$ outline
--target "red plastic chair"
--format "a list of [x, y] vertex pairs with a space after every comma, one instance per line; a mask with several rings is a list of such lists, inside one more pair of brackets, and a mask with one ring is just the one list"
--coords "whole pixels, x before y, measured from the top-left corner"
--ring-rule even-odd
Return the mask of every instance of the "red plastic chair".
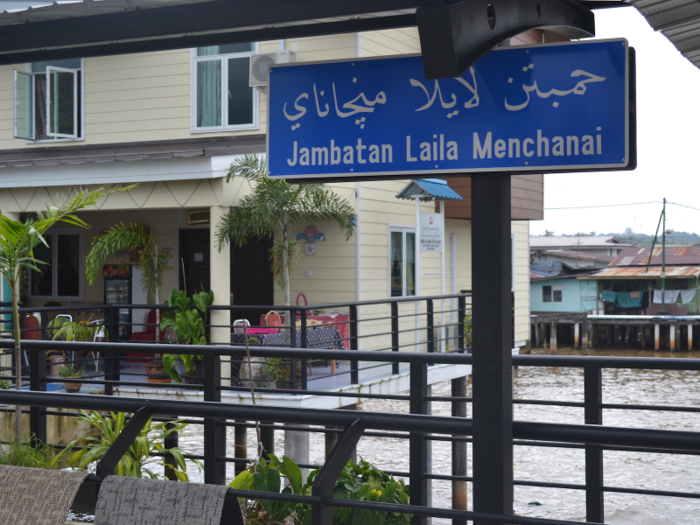
[[[145, 331], [139, 332], [134, 332], [131, 334], [130, 341], [140, 343], [150, 343], [156, 341], [156, 309], [149, 311], [146, 321], [147, 325]], [[154, 354], [126, 353], [125, 361], [132, 362], [139, 362], [150, 361], [154, 358]], [[161, 310], [161, 320], [163, 313]]]

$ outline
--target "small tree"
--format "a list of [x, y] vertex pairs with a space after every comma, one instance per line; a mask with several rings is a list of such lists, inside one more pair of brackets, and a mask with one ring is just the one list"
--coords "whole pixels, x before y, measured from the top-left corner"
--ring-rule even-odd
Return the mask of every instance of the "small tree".
[[[141, 283], [150, 300], [154, 300], [155, 304], [159, 304], [159, 290], [163, 283], [163, 273], [169, 264], [169, 253], [160, 249], [149, 229], [134, 223], [127, 225], [120, 223], [111, 228], [106, 232], [95, 237], [92, 242], [93, 247], [86, 259], [86, 277], [92, 286], [105, 261], [114, 254], [120, 251], [129, 251], [136, 256], [138, 268], [143, 272]], [[156, 341], [159, 341], [160, 311], [156, 307]]]
[[[322, 184], [310, 184], [290, 185], [286, 181], [267, 177], [265, 160], [254, 155], [246, 155], [232, 163], [227, 175], [227, 183], [234, 176], [244, 177], [255, 184], [253, 192], [240, 200], [240, 204], [225, 215], [217, 226], [217, 234], [219, 249], [230, 241], [241, 247], [246, 244], [249, 238], [274, 238], [274, 245], [270, 252], [273, 274], [276, 281], [284, 291], [286, 305], [290, 305], [290, 274], [293, 269], [293, 265], [300, 252], [297, 241], [289, 238], [289, 227], [299, 224], [332, 220], [336, 222], [349, 241], [354, 232], [354, 209], [347, 201]], [[279, 231], [281, 238], [276, 238]]]
[[[43, 236], [49, 228], [58, 222], [62, 222], [87, 229], [88, 225], [74, 214], [87, 206], [95, 205], [99, 199], [115, 190], [99, 189], [80, 193], [60, 207], [46, 205], [46, 210], [37, 212], [35, 217], [30, 217], [23, 222], [12, 220], [0, 213], [0, 272], [10, 287], [13, 313], [13, 327], [14, 341], [16, 389], [21, 391], [21, 356], [19, 302], [19, 285], [22, 272], [28, 270], [41, 271], [40, 266], [48, 263], [35, 258], [33, 249], [40, 244], [48, 245]], [[15, 443], [21, 443], [21, 406], [15, 408]]]

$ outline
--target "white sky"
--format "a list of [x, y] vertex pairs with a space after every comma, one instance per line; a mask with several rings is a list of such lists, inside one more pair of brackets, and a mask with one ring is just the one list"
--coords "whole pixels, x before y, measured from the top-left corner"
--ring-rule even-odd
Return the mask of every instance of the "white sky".
[[698, 129], [700, 125], [700, 70], [692, 64], [660, 33], [656, 33], [634, 7], [596, 10], [596, 38], [626, 38], [636, 50], [637, 66], [637, 89], [638, 167], [635, 171], [561, 174], [545, 175], [545, 204], [544, 221], [531, 221], [531, 234], [538, 235], [549, 229], [556, 234], [623, 232], [628, 226], [636, 233], [654, 234], [659, 218], [661, 204], [577, 210], [552, 210], [548, 208], [607, 205], [659, 201], [664, 197], [669, 201], [699, 208], [695, 210], [667, 205], [667, 227], [675, 230], [700, 233], [700, 183], [697, 179], [699, 171], [700, 145]]

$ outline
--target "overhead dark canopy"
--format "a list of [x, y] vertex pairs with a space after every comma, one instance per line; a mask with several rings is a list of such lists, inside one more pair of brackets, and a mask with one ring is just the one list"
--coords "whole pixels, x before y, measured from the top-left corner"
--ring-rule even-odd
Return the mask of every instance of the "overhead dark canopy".
[[[538, 27], [555, 28], [571, 37], [579, 38], [594, 35], [594, 23], [590, 9], [628, 5], [620, 0], [466, 0], [439, 2], [431, 0], [37, 0], [2, 0], [0, 6], [0, 65], [55, 59], [112, 55], [195, 47], [227, 43], [260, 41], [418, 26], [428, 78], [456, 76], [482, 55], [501, 41], [520, 32]], [[626, 0], [638, 8], [656, 30], [663, 32], [691, 62], [700, 66], [700, 2], [696, 0]]]

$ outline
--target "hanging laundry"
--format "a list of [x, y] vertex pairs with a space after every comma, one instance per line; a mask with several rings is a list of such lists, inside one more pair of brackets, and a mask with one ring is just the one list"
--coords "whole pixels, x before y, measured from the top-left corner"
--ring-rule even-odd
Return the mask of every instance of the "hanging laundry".
[[604, 301], [609, 302], [616, 302], [616, 298], [617, 296], [616, 292], [608, 290], [603, 290], [601, 299]]
[[635, 292], [617, 292], [616, 297], [616, 303], [619, 307], [624, 308], [641, 308], [642, 304], [643, 296], [644, 292], [637, 291]]
[[686, 290], [681, 290], [680, 292], [681, 300], [682, 304], [688, 304], [692, 302], [697, 292], [697, 288], [694, 288]]
[[[675, 303], [681, 291], [679, 290], [666, 290], [665, 293], [664, 302], [667, 304], [671, 304]], [[653, 303], [658, 304], [662, 303], [662, 290], [654, 290], [653, 299]]]

